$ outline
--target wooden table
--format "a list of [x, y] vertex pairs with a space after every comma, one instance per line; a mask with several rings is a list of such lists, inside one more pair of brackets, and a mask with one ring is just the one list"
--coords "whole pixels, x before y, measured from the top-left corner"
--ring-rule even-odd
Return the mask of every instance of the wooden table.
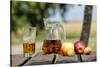
[[[33, 57], [29, 58], [27, 62], [26, 61], [24, 65], [38, 65], [51, 64], [52, 60], [54, 55], [52, 54], [47, 55], [43, 55], [43, 54], [44, 53], [40, 52], [38, 53]], [[69, 57], [65, 56], [57, 55], [56, 62], [56, 64], [65, 63], [72, 63], [79, 62], [77, 58], [77, 55], [73, 56], [74, 57]], [[28, 58], [23, 57], [23, 55], [11, 55], [11, 64], [12, 66], [21, 65], [22, 64], [23, 66], [23, 62]], [[96, 61], [96, 53], [95, 52], [90, 55], [81, 55], [82, 57], [83, 62], [89, 62]]]

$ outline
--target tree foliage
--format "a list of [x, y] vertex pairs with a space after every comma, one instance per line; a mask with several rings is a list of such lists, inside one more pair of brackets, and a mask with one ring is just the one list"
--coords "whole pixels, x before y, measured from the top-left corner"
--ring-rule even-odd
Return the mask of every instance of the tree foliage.
[[[11, 1], [11, 31], [16, 31], [17, 28], [20, 28], [26, 25], [36, 26], [40, 29], [43, 29], [44, 25], [43, 22], [43, 18], [49, 18], [47, 17], [52, 16], [56, 14], [56, 10], [54, 9], [58, 8], [61, 10], [59, 10], [61, 15], [63, 19], [64, 20], [65, 20], [64, 17], [65, 12], [66, 13], [68, 8], [66, 7], [69, 5], [65, 4], [51, 3], [39, 2], [35, 2], [21, 1]], [[52, 12], [50, 13], [49, 11], [51, 8]]]

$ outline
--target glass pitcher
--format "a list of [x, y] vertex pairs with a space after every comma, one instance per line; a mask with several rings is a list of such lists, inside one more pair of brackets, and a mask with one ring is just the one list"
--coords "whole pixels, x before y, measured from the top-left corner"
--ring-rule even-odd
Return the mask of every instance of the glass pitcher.
[[61, 41], [63, 37], [64, 32], [63, 25], [59, 22], [53, 21], [47, 20], [49, 19], [44, 19], [45, 31], [45, 38], [43, 44], [43, 49], [42, 47], [44, 54], [53, 54], [51, 53], [59, 54], [61, 50], [61, 45], [62, 45]]

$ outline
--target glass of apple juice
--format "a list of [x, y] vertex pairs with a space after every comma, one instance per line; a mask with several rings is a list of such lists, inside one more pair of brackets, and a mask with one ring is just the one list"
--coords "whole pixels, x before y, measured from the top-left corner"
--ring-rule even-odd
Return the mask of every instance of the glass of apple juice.
[[36, 27], [26, 27], [24, 28], [23, 29], [23, 56], [26, 57], [32, 57], [35, 52], [35, 46], [36, 32]]

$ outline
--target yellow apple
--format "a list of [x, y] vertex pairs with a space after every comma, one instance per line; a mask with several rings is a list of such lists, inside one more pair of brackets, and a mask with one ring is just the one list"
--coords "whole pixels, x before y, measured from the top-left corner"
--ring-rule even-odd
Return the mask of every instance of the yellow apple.
[[87, 54], [88, 55], [92, 53], [92, 49], [90, 47], [86, 47], [84, 50], [84, 54]]
[[68, 49], [67, 54], [67, 56], [74, 56], [75, 54], [74, 50], [72, 49]]
[[66, 56], [74, 56], [75, 54], [74, 49], [74, 45], [72, 43], [64, 42], [62, 44], [61, 50], [63, 55]]

